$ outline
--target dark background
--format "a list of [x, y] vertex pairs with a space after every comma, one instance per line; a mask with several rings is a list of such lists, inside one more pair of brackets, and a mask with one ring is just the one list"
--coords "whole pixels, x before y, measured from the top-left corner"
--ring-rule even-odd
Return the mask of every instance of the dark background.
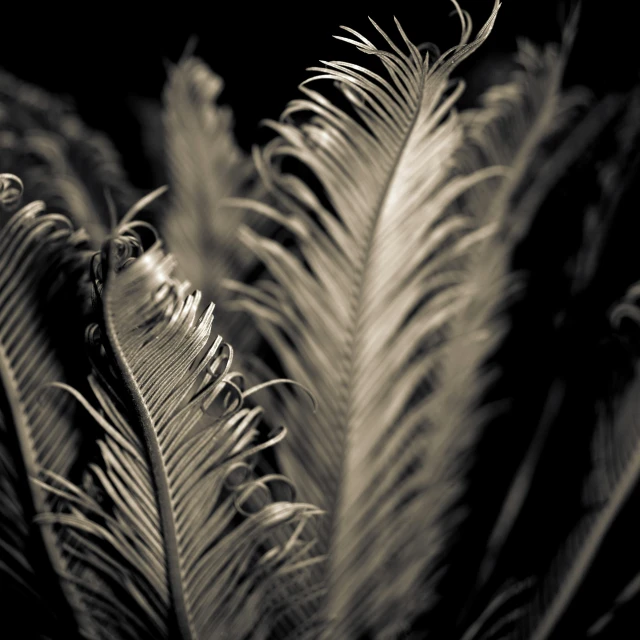
[[[258, 127], [261, 118], [277, 118], [289, 99], [296, 98], [296, 85], [308, 75], [305, 69], [321, 59], [347, 59], [355, 62], [361, 53], [331, 38], [343, 23], [374, 39], [377, 35], [366, 19], [369, 14], [388, 32], [393, 33], [392, 15], [396, 15], [413, 42], [433, 41], [443, 49], [457, 43], [459, 28], [457, 19], [447, 17], [453, 6], [446, 0], [394, 0], [390, 2], [352, 3], [338, 2], [258, 3], [233, 2], [217, 3], [177, 2], [162, 10], [159, 5], [86, 3], [81, 10], [58, 4], [3, 7], [0, 31], [0, 65], [18, 77], [57, 93], [73, 96], [81, 116], [89, 125], [108, 134], [122, 154], [126, 170], [138, 187], [156, 187], [141, 150], [140, 124], [134, 108], [139, 98], [159, 99], [166, 75], [165, 61], [177, 61], [192, 34], [199, 38], [196, 52], [226, 81], [222, 101], [234, 107], [238, 140], [245, 149], [269, 135]], [[598, 94], [631, 87], [639, 71], [634, 20], [621, 10], [622, 3], [583, 0], [582, 23], [566, 82], [587, 84]], [[494, 31], [485, 46], [467, 64], [481, 71], [474, 76], [487, 84], [501, 73], [502, 60], [515, 49], [517, 35], [541, 42], [558, 39], [570, 1], [504, 0]], [[472, 14], [476, 31], [488, 16], [494, 0], [467, 0], [461, 3]], [[469, 96], [480, 88], [472, 86]]]

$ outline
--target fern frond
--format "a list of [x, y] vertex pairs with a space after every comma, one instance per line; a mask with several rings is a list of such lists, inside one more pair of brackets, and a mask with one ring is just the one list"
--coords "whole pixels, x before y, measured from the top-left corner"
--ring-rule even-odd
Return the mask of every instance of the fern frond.
[[176, 255], [181, 270], [208, 301], [216, 301], [220, 325], [225, 335], [241, 354], [250, 350], [250, 343], [255, 341], [255, 336], [236, 314], [228, 316], [226, 302], [230, 294], [219, 284], [227, 277], [243, 278], [256, 264], [255, 257], [240, 246], [236, 238], [239, 226], [250, 221], [255, 224], [255, 217], [251, 212], [221, 206], [227, 197], [263, 196], [253, 162], [243, 153], [234, 140], [232, 114], [230, 109], [217, 103], [223, 84], [221, 78], [212, 72], [202, 60], [194, 57], [185, 57], [171, 69], [164, 93], [163, 117], [165, 141], [165, 159], [171, 193], [170, 205], [163, 218], [162, 231], [169, 250]]
[[[85, 233], [74, 230], [67, 218], [57, 214], [46, 214], [43, 202], [34, 202], [22, 208], [10, 218], [0, 231], [0, 443], [0, 582], [9, 604], [5, 614], [10, 617], [21, 610], [13, 598], [26, 597], [20, 604], [33, 610], [33, 619], [15, 623], [24, 626], [26, 636], [31, 625], [43, 634], [63, 638], [75, 637], [79, 632], [90, 636], [78, 594], [57, 576], [69, 569], [55, 535], [34, 525], [34, 517], [53, 508], [51, 499], [33, 481], [41, 476], [41, 468], [46, 467], [62, 477], [69, 477], [77, 460], [82, 436], [74, 419], [75, 406], [61, 394], [43, 392], [43, 384], [74, 378], [65, 367], [69, 360], [61, 349], [65, 336], [56, 334], [55, 327], [64, 313], [73, 314], [80, 310], [63, 304], [66, 289], [79, 285], [77, 270], [88, 264]], [[21, 191], [21, 181], [5, 174], [0, 181], [0, 201], [6, 188]], [[64, 347], [71, 348], [74, 343], [68, 342]]]
[[66, 530], [66, 550], [76, 556], [81, 569], [75, 576], [94, 604], [93, 615], [103, 624], [105, 638], [263, 638], [289, 607], [272, 594], [274, 585], [288, 581], [294, 591], [299, 558], [305, 557], [311, 540], [305, 539], [305, 523], [319, 511], [310, 505], [293, 502], [289, 480], [277, 474], [262, 476], [256, 473], [260, 452], [284, 438], [284, 430], [265, 439], [257, 429], [262, 410], [246, 402], [253, 390], [242, 391], [242, 377], [231, 371], [233, 348], [211, 335], [213, 304], [199, 314], [201, 293], [188, 294], [190, 283], [174, 278], [175, 262], [144, 222], [121, 225], [119, 235], [106, 243], [100, 262], [95, 265], [96, 288], [101, 308], [101, 321], [89, 331], [95, 355], [91, 386], [102, 410], [99, 414], [75, 389], [64, 387], [83, 404], [103, 430], [100, 460], [91, 466], [89, 493], [50, 474], [49, 489], [67, 500], [68, 513], [54, 513], [42, 519]]
[[[299, 253], [290, 252], [277, 243], [243, 229], [244, 240], [265, 263], [276, 281], [234, 286], [245, 298], [237, 304], [254, 314], [263, 333], [276, 349], [287, 375], [310, 388], [320, 401], [316, 418], [290, 405], [291, 436], [280, 458], [283, 467], [301, 489], [303, 498], [324, 507], [332, 519], [320, 533], [322, 546], [331, 553], [327, 600], [328, 637], [395, 637], [430, 601], [419, 591], [428, 559], [416, 552], [428, 500], [421, 477], [437, 423], [432, 425], [428, 413], [449, 326], [465, 305], [468, 259], [492, 232], [467, 215], [449, 215], [451, 204], [475, 183], [504, 172], [496, 166], [466, 176], [454, 176], [454, 161], [464, 144], [464, 124], [452, 108], [463, 87], [448, 80], [453, 69], [488, 37], [498, 10], [498, 4], [474, 41], [468, 44], [471, 28], [467, 14], [457, 7], [463, 30], [462, 43], [432, 63], [401, 32], [406, 54], [381, 32], [391, 50], [381, 50], [359, 34], [346, 40], [383, 63], [389, 79], [358, 65], [330, 61], [300, 88], [307, 98], [290, 103], [279, 123], [269, 123], [280, 136], [266, 146], [259, 167], [277, 206], [256, 205], [255, 210], [277, 221], [296, 237]], [[297, 160], [311, 170], [325, 191], [321, 197], [299, 179], [280, 171], [281, 161]], [[354, 110], [351, 116], [308, 85], [320, 79], [334, 81]]]

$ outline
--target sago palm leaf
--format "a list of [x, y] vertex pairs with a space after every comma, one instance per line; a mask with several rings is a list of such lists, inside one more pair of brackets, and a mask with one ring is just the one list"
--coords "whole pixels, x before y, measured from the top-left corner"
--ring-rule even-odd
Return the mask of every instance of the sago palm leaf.
[[[165, 149], [164, 154], [171, 194], [168, 210], [164, 214], [161, 229], [169, 250], [176, 255], [180, 269], [208, 301], [216, 301], [220, 326], [226, 337], [242, 355], [256, 338], [238, 314], [228, 315], [226, 303], [229, 294], [220, 284], [226, 277], [242, 278], [256, 265], [255, 257], [240, 246], [237, 240], [238, 227], [244, 222], [257, 222], [251, 212], [220, 206], [226, 197], [262, 196], [253, 162], [243, 153], [234, 140], [232, 114], [229, 108], [216, 104], [223, 87], [222, 80], [210, 70], [204, 62], [185, 53], [182, 60], [169, 70], [169, 77], [164, 92], [163, 120]], [[259, 220], [264, 228], [264, 220]]]
[[165, 254], [153, 231], [143, 223], [123, 223], [114, 238], [108, 241], [94, 270], [102, 320], [89, 330], [95, 368], [89, 382], [102, 409], [98, 414], [74, 388], [63, 387], [84, 405], [104, 431], [100, 444], [101, 458], [92, 465], [86, 492], [49, 473], [49, 489], [66, 500], [68, 511], [40, 519], [62, 527], [66, 533], [66, 550], [78, 559], [76, 579], [93, 603], [92, 616], [101, 622], [104, 638], [263, 638], [277, 621], [285, 618], [289, 604], [278, 599], [282, 581], [289, 582], [294, 593], [299, 557], [307, 566], [310, 541], [303, 532], [307, 520], [319, 512], [311, 505], [291, 502], [290, 483], [277, 473], [261, 477], [256, 471], [262, 451], [282, 439], [284, 431], [264, 439], [258, 427], [262, 409], [249, 405], [253, 389], [243, 391], [241, 377], [230, 370], [234, 350], [212, 334], [213, 304], [200, 313], [201, 293], [188, 294], [189, 283], [174, 278], [174, 257]]
[[[351, 43], [382, 61], [390, 80], [352, 63], [328, 62], [314, 79], [332, 79], [356, 111], [350, 115], [304, 83], [301, 88], [308, 99], [291, 102], [280, 123], [270, 123], [280, 136], [265, 148], [260, 169], [279, 210], [257, 205], [255, 209], [280, 222], [298, 239], [299, 255], [246, 229], [245, 241], [266, 264], [276, 280], [253, 287], [234, 285], [247, 298], [238, 304], [254, 313], [264, 334], [274, 346], [288, 375], [312, 389], [320, 401], [316, 418], [291, 408], [291, 439], [280, 460], [307, 500], [321, 504], [330, 514], [330, 523], [321, 530], [321, 540], [331, 557], [326, 613], [332, 637], [393, 637], [431, 602], [419, 590], [427, 559], [415, 552], [429, 498], [421, 477], [433, 428], [429, 419], [430, 389], [436, 382], [444, 335], [465, 302], [468, 258], [491, 232], [470, 216], [448, 214], [451, 203], [474, 184], [505, 171], [500, 167], [455, 177], [453, 161], [464, 145], [464, 125], [452, 108], [463, 87], [449, 82], [450, 71], [487, 38], [498, 11], [498, 5], [474, 41], [467, 44], [472, 29], [467, 15], [456, 5], [463, 27], [462, 43], [434, 62], [422, 55], [400, 30], [408, 55], [384, 35], [392, 51], [380, 50], [357, 33]], [[314, 173], [326, 195], [318, 196], [301, 181], [277, 169], [282, 158], [299, 160]], [[298, 126], [291, 122], [307, 111], [312, 119]]]
[[[424, 418], [431, 435], [417, 484], [425, 494], [422, 517], [415, 517], [423, 534], [414, 536], [421, 542], [407, 553], [407, 565], [412, 557], [422, 557], [428, 569], [429, 592], [438, 590], [446, 606], [437, 608], [436, 616], [419, 620], [436, 634], [464, 634], [466, 590], [473, 587], [472, 598], [483, 596], [479, 589], [492, 574], [497, 556], [510, 532], [527, 490], [526, 476], [532, 461], [525, 458], [523, 476], [517, 476], [493, 524], [491, 517], [497, 497], [494, 485], [475, 474], [472, 489], [480, 498], [479, 512], [470, 524], [464, 522], [472, 504], [468, 501], [469, 472], [486, 449], [479, 448], [489, 427], [494, 430], [496, 414], [500, 415], [505, 428], [510, 428], [506, 403], [489, 394], [500, 371], [493, 358], [506, 333], [513, 292], [520, 297], [528, 291], [526, 273], [512, 273], [513, 254], [529, 229], [539, 206], [559, 179], [572, 167], [619, 111], [607, 104], [594, 110], [575, 131], [566, 132], [567, 124], [577, 119], [586, 95], [582, 88], [565, 93], [561, 89], [562, 74], [575, 26], [573, 21], [568, 25], [563, 49], [551, 45], [541, 52], [524, 42], [518, 58], [521, 66], [509, 84], [492, 88], [484, 98], [481, 110], [460, 114], [467, 127], [467, 144], [459, 152], [456, 170], [463, 176], [496, 164], [509, 166], [505, 177], [480, 183], [465, 193], [456, 204], [479, 224], [488, 223], [486, 236], [469, 255], [464, 290], [466, 301], [450, 324], [440, 359], [437, 384], [426, 404]], [[552, 385], [541, 419], [547, 428], [562, 397], [560, 386]], [[492, 522], [494, 528], [484, 549], [479, 544]], [[489, 477], [505, 464], [493, 457]], [[444, 591], [439, 583], [446, 571], [448, 584]], [[543, 162], [550, 171], [539, 171]], [[479, 566], [478, 580], [472, 580]]]
[[0, 70], [0, 172], [11, 171], [20, 175], [25, 185], [26, 196], [30, 199], [41, 199], [57, 211], [69, 216], [77, 226], [85, 229], [97, 248], [106, 235], [110, 224], [110, 198], [119, 211], [126, 211], [138, 197], [127, 181], [118, 154], [106, 136], [90, 129], [78, 118], [70, 104]]
[[[260, 207], [298, 237], [301, 259], [272, 242], [245, 233], [248, 242], [271, 269], [276, 281], [257, 288], [235, 285], [249, 299], [241, 304], [252, 311], [280, 355], [288, 375], [313, 388], [320, 401], [317, 421], [291, 408], [292, 436], [281, 457], [283, 466], [309, 498], [333, 513], [333, 528], [321, 534], [331, 553], [328, 616], [337, 634], [393, 636], [413, 614], [433, 607], [443, 553], [463, 513], [457, 506], [465, 490], [465, 471], [492, 409], [480, 404], [493, 376], [484, 366], [505, 333], [505, 324], [499, 313], [508, 299], [512, 255], [551, 188], [617, 112], [605, 104], [571, 136], [566, 131], [588, 96], [584, 90], [562, 91], [561, 82], [577, 19], [576, 13], [567, 26], [563, 47], [549, 46], [542, 51], [524, 42], [517, 59], [520, 67], [509, 84], [491, 89], [480, 109], [452, 117], [436, 130], [449, 145], [438, 146], [433, 131], [421, 138], [422, 108], [440, 104], [416, 101], [415, 111], [401, 112], [418, 86], [432, 99], [429, 73], [421, 86], [417, 57], [401, 58], [401, 52], [381, 53], [361, 37], [358, 46], [383, 58], [395, 84], [388, 84], [370, 71], [345, 63], [327, 63], [322, 75], [340, 84], [357, 111], [357, 122], [320, 95], [302, 86], [311, 100], [292, 103], [282, 120], [310, 110], [314, 117], [303, 125], [273, 124], [281, 136], [266, 149], [262, 171], [280, 206], [280, 212]], [[277, 170], [280, 157], [297, 158], [314, 172], [338, 218], [300, 181]], [[487, 575], [519, 509], [517, 492], [497, 525], [481, 569]], [[415, 592], [427, 574], [431, 584], [422, 597]], [[410, 170], [411, 151], [423, 159]], [[385, 166], [386, 151], [400, 141]]]
[[[640, 353], [637, 326], [630, 332], [633, 322], [619, 326], [629, 318], [638, 324], [638, 285], [634, 284], [612, 311], [613, 345], [621, 344], [623, 353], [615, 362], [605, 362], [605, 371], [600, 359], [587, 355], [581, 369], [588, 371], [589, 361], [596, 361], [590, 377], [603, 380], [606, 390], [598, 402], [597, 424], [590, 431], [584, 423], [579, 430], [580, 435], [591, 444], [587, 472], [582, 483], [582, 511], [542, 572], [539, 588], [513, 637], [558, 638], [585, 633], [587, 626], [591, 625], [590, 633], [597, 633], [610, 624], [616, 613], [614, 609], [634, 594], [634, 550], [629, 548], [624, 563], [620, 563], [618, 540], [633, 540], [638, 530], [632, 515], [637, 506], [637, 493], [639, 472], [637, 415], [638, 359]], [[575, 265], [593, 271], [593, 264], [598, 263], [597, 276], [604, 291], [616, 290], [632, 274], [639, 274], [636, 265], [630, 259], [625, 270], [620, 271], [620, 234], [625, 233], [633, 237], [637, 234], [633, 217], [635, 202], [625, 202], [625, 193], [637, 175], [640, 158], [638, 147], [640, 136], [640, 94], [637, 89], [622, 102], [625, 108], [609, 138], [614, 141], [615, 155], [598, 168], [602, 198], [589, 209], [590, 218], [600, 219], [593, 243], [597, 246]], [[613, 591], [616, 587], [622, 591], [614, 603]], [[567, 472], [561, 460], [562, 466], [556, 476]], [[579, 383], [581, 391], [585, 386], [582, 377]], [[610, 601], [612, 610], [606, 610]], [[573, 453], [578, 447], [570, 446]]]
[[[56, 335], [55, 327], [66, 313], [72, 314], [80, 311], [69, 304], [63, 304], [65, 287], [79, 287], [78, 270], [87, 265], [86, 235], [73, 229], [68, 219], [56, 214], [46, 214], [43, 202], [35, 202], [15, 212], [0, 232], [0, 427], [0, 582], [7, 609], [3, 610], [8, 628], [22, 628], [24, 637], [41, 633], [47, 637], [72, 638], [79, 631], [91, 635], [82, 612], [82, 603], [72, 587], [63, 583], [57, 574], [67, 573], [68, 566], [54, 533], [33, 524], [34, 517], [53, 507], [48, 495], [34, 483], [44, 466], [64, 478], [69, 476], [78, 457], [81, 435], [74, 420], [75, 406], [63, 394], [45, 391], [44, 384], [73, 378], [63, 366], [71, 359], [60, 349], [73, 348], [73, 343], [65, 341], [65, 335]], [[4, 174], [0, 176], [0, 199], [9, 192], [13, 203], [23, 186], [15, 176]], [[23, 621], [20, 606], [31, 610], [32, 618]]]
[[[599, 173], [602, 179], [607, 178], [609, 184], [602, 184], [599, 200], [586, 206], [582, 219], [583, 227], [577, 229], [577, 235], [582, 236], [582, 244], [569, 270], [570, 291], [576, 298], [592, 285], [600, 260], [602, 248], [606, 242], [609, 228], [616, 213], [616, 202], [618, 194], [623, 188], [621, 177], [613, 178], [611, 173], [624, 166], [630, 159], [630, 154], [624, 152], [622, 143], [618, 147], [618, 156], [607, 162], [600, 160], [603, 166]], [[552, 167], [561, 175], [554, 157], [566, 155], [567, 150], [571, 149], [571, 154], [576, 159], [605, 136], [610, 136], [612, 125], [618, 123], [621, 117], [638, 116], [638, 104], [626, 113], [624, 100], [611, 98], [604, 101], [591, 111], [588, 117], [583, 120], [555, 156], [548, 158], [548, 166]], [[512, 484], [521, 498], [517, 498], [515, 493], [510, 496], [505, 503], [510, 515], [497, 524], [489, 544], [491, 549], [489, 555], [494, 555], [498, 546], [508, 533], [509, 527], [507, 523], [517, 512], [516, 505], [522, 502], [527, 492], [527, 483], [522, 483], [522, 475], [517, 474]], [[520, 472], [529, 476], [529, 484], [532, 479], [529, 474], [533, 464], [532, 459], [523, 463]], [[634, 124], [634, 130], [625, 129], [624, 135], [637, 140], [640, 129]], [[541, 448], [544, 440], [543, 428], [536, 433], [538, 441], [535, 448]], [[575, 317], [568, 317], [575, 327], [580, 320]], [[488, 565], [483, 567], [482, 574], [489, 572]], [[561, 162], [566, 166], [566, 158], [561, 158]], [[527, 200], [527, 191], [521, 200]], [[569, 324], [565, 317], [564, 326]], [[584, 319], [592, 323], [592, 318]]]

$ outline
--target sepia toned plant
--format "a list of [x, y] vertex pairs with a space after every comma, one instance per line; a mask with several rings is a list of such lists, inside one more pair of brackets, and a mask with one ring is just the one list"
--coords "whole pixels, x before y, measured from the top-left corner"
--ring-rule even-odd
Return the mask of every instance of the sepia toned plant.
[[328, 639], [544, 640], [635, 637], [640, 565], [635, 549], [640, 468], [640, 268], [627, 249], [633, 245], [640, 134], [640, 89], [596, 100], [586, 87], [566, 87], [565, 73], [580, 20], [577, 10], [567, 19], [560, 44], [520, 42], [509, 81], [491, 86], [472, 108], [456, 107], [466, 85], [457, 68], [487, 40], [499, 15], [499, 1], [475, 35], [469, 14], [451, 0], [461, 29], [459, 44], [445, 51], [411, 42], [398, 22], [393, 36], [371, 21], [378, 44], [350, 28], [339, 38], [369, 57], [321, 63], [271, 128], [272, 139], [246, 156], [233, 139], [231, 110], [217, 104], [223, 81], [189, 49], [169, 73], [157, 121], [163, 138], [150, 146], [169, 183], [143, 197], [127, 180], [110, 141], [85, 127], [68, 104], [3, 72], [0, 82], [0, 593], [7, 637], [52, 639]]

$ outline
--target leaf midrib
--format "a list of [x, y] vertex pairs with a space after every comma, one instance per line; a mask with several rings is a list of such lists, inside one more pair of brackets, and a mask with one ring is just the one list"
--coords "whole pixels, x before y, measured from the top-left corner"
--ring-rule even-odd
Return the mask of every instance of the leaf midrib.
[[166, 558], [166, 565], [169, 591], [170, 609], [170, 636], [172, 636], [171, 627], [173, 624], [182, 640], [194, 640], [184, 589], [184, 583], [172, 496], [169, 488], [168, 477], [162, 453], [153, 422], [145, 403], [140, 389], [125, 357], [115, 326], [114, 317], [110, 310], [110, 298], [111, 290], [109, 279], [114, 279], [118, 276], [110, 270], [105, 288], [104, 301], [104, 318], [109, 342], [124, 384], [125, 401], [143, 430], [147, 453], [156, 492]]
[[348, 364], [343, 381], [345, 392], [338, 406], [337, 416], [344, 416], [344, 437], [340, 462], [336, 493], [334, 497], [331, 512], [332, 516], [330, 540], [330, 547], [335, 537], [337, 528], [339, 507], [342, 497], [346, 472], [346, 462], [349, 454], [347, 449], [353, 410], [353, 396], [357, 385], [354, 380], [356, 367], [356, 357], [363, 325], [362, 319], [365, 297], [364, 293], [368, 289], [369, 267], [376, 235], [386, 202], [396, 178], [397, 172], [421, 112], [424, 93], [425, 78], [428, 72], [423, 61], [419, 89], [414, 114], [406, 129], [406, 133], [397, 151], [396, 158], [390, 168], [388, 177], [381, 191], [373, 212], [373, 219], [367, 236], [366, 250], [355, 278], [358, 294], [353, 306], [353, 312], [351, 318], [351, 329], [347, 342], [347, 360]]

